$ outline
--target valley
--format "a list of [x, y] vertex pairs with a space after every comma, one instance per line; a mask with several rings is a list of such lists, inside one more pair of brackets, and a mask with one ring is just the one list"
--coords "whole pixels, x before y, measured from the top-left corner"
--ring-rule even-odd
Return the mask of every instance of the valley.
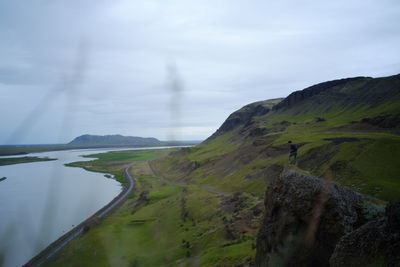
[[[399, 166], [397, 162], [400, 155], [400, 75], [376, 79], [360, 77], [323, 83], [293, 93], [283, 100], [268, 100], [250, 104], [231, 114], [223, 124], [214, 134], [201, 144], [173, 151], [155, 159], [141, 158], [130, 171], [137, 183], [133, 196], [120, 208], [98, 226], [73, 242], [55, 258], [50, 261], [46, 266], [94, 265], [103, 266], [253, 266], [260, 241], [256, 239], [263, 222], [266, 209], [265, 194], [271, 182], [289, 171], [302, 175], [318, 177], [327, 182], [342, 185], [348, 190], [368, 196], [374, 204], [366, 204], [376, 217], [366, 217], [367, 222], [381, 215], [386, 203], [400, 199]], [[299, 145], [297, 163], [293, 165], [288, 164], [288, 140]], [[120, 168], [105, 160], [98, 167], [96, 163], [83, 166], [78, 163], [73, 165], [104, 172], [103, 164], [113, 166], [117, 174]], [[126, 164], [131, 163], [130, 159], [126, 156]]]

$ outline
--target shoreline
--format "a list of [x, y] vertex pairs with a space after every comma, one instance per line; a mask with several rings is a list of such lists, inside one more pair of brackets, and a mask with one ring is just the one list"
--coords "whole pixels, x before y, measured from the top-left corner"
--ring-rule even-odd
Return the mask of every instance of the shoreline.
[[19, 164], [30, 163], [35, 162], [39, 162], [52, 161], [57, 160], [56, 158], [52, 158], [44, 157], [44, 158], [33, 156], [35, 157], [26, 156], [22, 156], [24, 157], [6, 157], [0, 158], [0, 166], [5, 166]]
[[133, 178], [129, 173], [130, 168], [135, 164], [133, 164], [128, 167], [124, 169], [124, 174], [125, 182], [126, 183], [122, 184], [123, 188], [121, 192], [113, 199], [107, 204], [85, 220], [66, 233], [50, 244], [35, 256], [28, 261], [24, 266], [28, 267], [33, 266], [39, 266], [46, 262], [54, 256], [74, 239], [86, 233], [92, 227], [97, 224], [124, 202], [134, 187], [135, 186], [135, 182]]
[[147, 145], [143, 146], [137, 145], [109, 145], [89, 146], [91, 145], [85, 146], [78, 146], [56, 145], [0, 145], [0, 157], [18, 156], [22, 156], [34, 153], [38, 153], [58, 151], [73, 150], [96, 149], [109, 149], [116, 148], [121, 149], [119, 148], [128, 149], [139, 149], [141, 148], [146, 149], [155, 147], [159, 148], [180, 147], [192, 146], [197, 144], [201, 142], [184, 142], [176, 144], [172, 143], [168, 143], [160, 145]]

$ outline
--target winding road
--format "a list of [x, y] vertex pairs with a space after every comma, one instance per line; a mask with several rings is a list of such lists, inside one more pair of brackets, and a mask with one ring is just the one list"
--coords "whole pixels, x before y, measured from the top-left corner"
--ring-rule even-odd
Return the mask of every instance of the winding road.
[[132, 177], [129, 173], [129, 169], [133, 166], [133, 164], [128, 167], [124, 169], [124, 175], [126, 184], [120, 194], [105, 206], [99, 210], [94, 214], [86, 220], [78, 225], [68, 232], [52, 243], [27, 263], [23, 266], [40, 266], [56, 254], [70, 242], [81, 235], [86, 232], [91, 223], [94, 219], [103, 219], [120, 205], [122, 204], [134, 187], [135, 185], [134, 179]]

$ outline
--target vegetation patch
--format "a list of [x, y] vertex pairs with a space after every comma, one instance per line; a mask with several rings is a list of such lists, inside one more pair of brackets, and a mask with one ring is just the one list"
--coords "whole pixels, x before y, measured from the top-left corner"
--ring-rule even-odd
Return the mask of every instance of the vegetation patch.
[[[151, 171], [146, 162], [137, 163], [130, 171], [136, 182], [134, 193], [135, 197], [129, 199], [115, 212], [104, 220], [102, 224], [90, 229], [84, 236], [74, 241], [46, 266], [60, 266], [83, 265], [107, 266], [111, 265], [122, 266], [213, 266], [217, 264], [221, 266], [230, 266], [247, 262], [254, 258], [255, 248], [256, 229], [261, 222], [261, 211], [253, 212], [262, 206], [262, 199], [249, 194], [241, 194], [230, 197], [196, 184], [192, 184], [176, 186], [168, 184], [153, 176]], [[230, 209], [226, 208], [227, 203], [233, 203], [240, 209]], [[235, 238], [229, 237], [226, 232], [229, 226]], [[250, 221], [249, 225], [244, 221]]]
[[113, 151], [105, 153], [86, 155], [83, 157], [90, 158], [94, 158], [96, 159], [91, 161], [87, 161], [75, 162], [66, 164], [66, 166], [73, 167], [80, 167], [85, 169], [89, 171], [105, 173], [113, 174], [116, 180], [121, 183], [125, 182], [123, 175], [123, 170], [130, 165], [135, 162], [137, 162], [156, 158], [167, 154], [177, 149], [171, 148], [173, 149], [146, 150], [139, 150], [117, 151]]
[[50, 158], [44, 157], [46, 158], [36, 157], [18, 157], [16, 158], [0, 158], [0, 166], [7, 165], [17, 164], [24, 163], [37, 162], [44, 161], [48, 161], [57, 160], [55, 159]]

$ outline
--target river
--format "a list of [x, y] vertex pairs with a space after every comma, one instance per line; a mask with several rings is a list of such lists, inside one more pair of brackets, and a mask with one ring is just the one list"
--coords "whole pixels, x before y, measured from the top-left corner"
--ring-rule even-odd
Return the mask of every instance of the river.
[[90, 149], [58, 151], [28, 154], [22, 156], [32, 156], [56, 158], [56, 161], [47, 161], [0, 166], [0, 177], [7, 177], [7, 179], [0, 182], [0, 266], [8, 267], [21, 266], [59, 237], [86, 219], [109, 202], [121, 192], [122, 188], [121, 184], [114, 179], [106, 178], [104, 174], [86, 171], [82, 168], [66, 167], [65, 163], [94, 160], [90, 158], [82, 158], [81, 155], [128, 149], [109, 149]]

